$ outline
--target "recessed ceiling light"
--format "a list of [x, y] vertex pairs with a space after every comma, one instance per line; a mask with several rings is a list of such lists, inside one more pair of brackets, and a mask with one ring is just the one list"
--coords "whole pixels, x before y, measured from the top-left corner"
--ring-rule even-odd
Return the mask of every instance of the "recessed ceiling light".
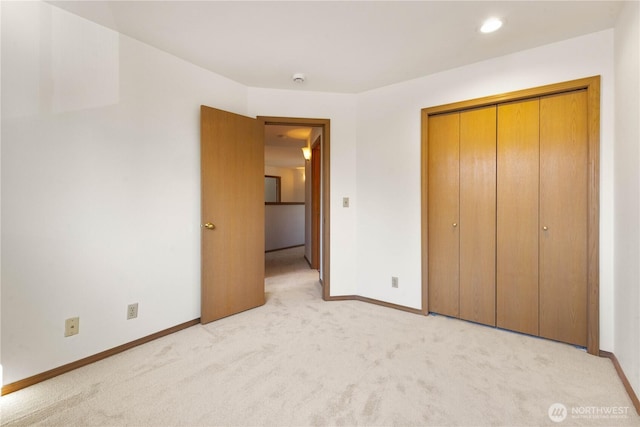
[[493, 17], [488, 19], [487, 19], [483, 24], [480, 30], [483, 33], [490, 33], [495, 31], [499, 29], [503, 24], [503, 23], [500, 19]]

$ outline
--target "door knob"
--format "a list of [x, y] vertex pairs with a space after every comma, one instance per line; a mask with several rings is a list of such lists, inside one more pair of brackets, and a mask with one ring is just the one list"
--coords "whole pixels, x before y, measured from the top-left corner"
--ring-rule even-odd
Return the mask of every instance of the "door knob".
[[457, 227], [457, 223], [453, 223], [452, 225], [453, 227]]
[[543, 226], [543, 230], [546, 231], [548, 230], [548, 227], [547, 226]]
[[211, 223], [207, 223], [202, 226], [205, 228], [211, 230], [215, 229], [215, 225]]

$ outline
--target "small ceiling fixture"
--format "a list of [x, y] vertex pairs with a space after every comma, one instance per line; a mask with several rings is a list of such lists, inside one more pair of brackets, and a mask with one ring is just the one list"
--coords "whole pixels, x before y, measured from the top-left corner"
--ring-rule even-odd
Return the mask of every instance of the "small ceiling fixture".
[[485, 21], [484, 22], [480, 29], [481, 33], [490, 33], [495, 31], [499, 29], [503, 24], [502, 20], [498, 19], [500, 18], [491, 17]]
[[295, 83], [303, 83], [305, 80], [305, 75], [302, 73], [297, 73], [293, 74], [292, 78]]

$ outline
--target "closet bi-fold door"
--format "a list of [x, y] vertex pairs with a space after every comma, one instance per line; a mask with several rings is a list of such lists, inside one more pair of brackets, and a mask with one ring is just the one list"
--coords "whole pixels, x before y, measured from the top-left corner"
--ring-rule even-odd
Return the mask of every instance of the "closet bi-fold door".
[[428, 166], [429, 180], [428, 195], [429, 311], [495, 326], [495, 258], [496, 106], [429, 117], [428, 129]]
[[497, 322], [498, 327], [538, 336], [539, 330], [538, 272], [539, 198], [539, 98], [498, 105], [497, 158], [497, 270], [496, 286]]
[[429, 117], [428, 125], [428, 231], [429, 235], [428, 248], [429, 311], [455, 317], [459, 316], [459, 184], [459, 140], [460, 136], [459, 125], [459, 112]]
[[600, 80], [597, 76], [494, 96], [422, 109], [422, 156], [423, 250], [423, 306], [428, 311], [586, 347], [589, 353], [597, 355], [599, 350], [598, 259], [599, 188], [598, 184]]
[[496, 240], [496, 106], [492, 106], [460, 112], [460, 216], [459, 225], [460, 253], [459, 318], [495, 326], [495, 270], [496, 260], [495, 256]]
[[588, 156], [587, 95], [585, 90], [571, 92], [540, 98], [540, 273], [539, 288], [540, 305], [539, 336], [582, 346], [587, 345], [587, 277], [588, 255], [587, 250]]

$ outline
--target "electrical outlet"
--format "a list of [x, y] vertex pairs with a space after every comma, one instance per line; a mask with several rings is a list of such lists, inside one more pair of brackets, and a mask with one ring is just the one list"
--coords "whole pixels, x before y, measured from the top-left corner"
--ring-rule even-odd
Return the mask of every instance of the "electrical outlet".
[[74, 317], [65, 320], [65, 335], [63, 336], [67, 337], [78, 334], [79, 332], [79, 317]]
[[395, 277], [395, 276], [391, 278], [391, 284], [392, 288], [398, 288], [399, 284], [398, 283], [398, 277]]
[[138, 303], [136, 303], [128, 305], [127, 310], [127, 320], [137, 318], [138, 314]]

